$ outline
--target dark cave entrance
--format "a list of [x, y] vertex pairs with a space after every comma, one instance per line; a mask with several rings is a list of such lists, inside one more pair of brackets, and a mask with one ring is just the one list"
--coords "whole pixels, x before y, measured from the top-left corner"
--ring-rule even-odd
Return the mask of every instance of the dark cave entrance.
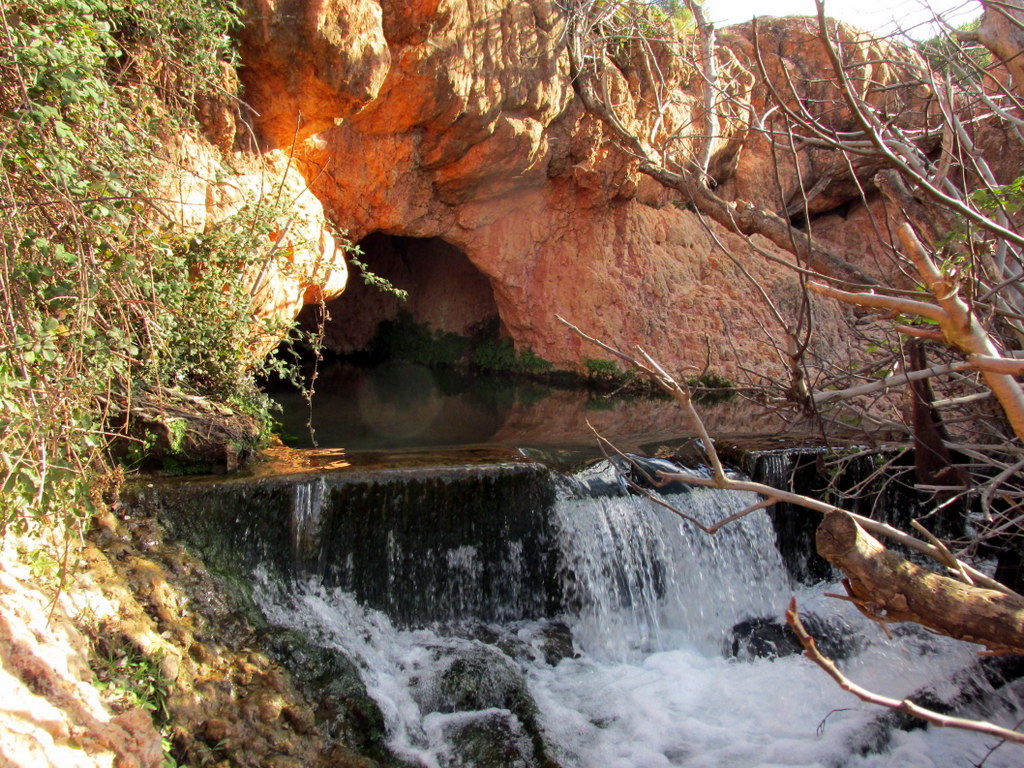
[[[519, 398], [516, 386], [508, 377], [498, 374], [499, 363], [511, 364], [515, 360], [513, 343], [500, 319], [491, 283], [459, 248], [441, 239], [396, 236], [377, 232], [358, 243], [366, 271], [408, 294], [405, 301], [365, 280], [360, 268], [350, 264], [349, 282], [344, 294], [325, 304], [328, 316], [322, 329], [324, 355], [314, 368], [312, 358], [305, 359], [304, 373], [315, 373], [315, 396], [310, 402], [288, 382], [282, 382], [271, 393], [282, 409], [280, 423], [293, 445], [301, 447], [326, 446], [355, 451], [485, 444], [492, 439]], [[300, 316], [302, 329], [316, 333], [322, 315], [318, 305], [307, 305]]]
[[363, 254], [359, 258], [368, 271], [409, 294], [405, 301], [365, 281], [358, 267], [351, 267], [348, 286], [342, 295], [327, 304], [329, 319], [325, 327], [324, 344], [327, 349], [346, 357], [370, 352], [372, 347], [379, 346], [380, 335], [400, 325], [407, 331], [414, 326], [422, 337], [426, 331], [436, 336], [451, 334], [462, 337], [505, 336], [490, 282], [459, 248], [438, 237], [420, 238], [390, 235], [378, 232], [369, 235], [358, 244]]

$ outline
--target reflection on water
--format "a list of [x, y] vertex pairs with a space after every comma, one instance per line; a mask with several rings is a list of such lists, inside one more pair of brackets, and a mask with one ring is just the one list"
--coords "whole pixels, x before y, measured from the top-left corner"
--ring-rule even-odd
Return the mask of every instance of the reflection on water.
[[[654, 398], [616, 398], [583, 390], [558, 388], [496, 376], [470, 376], [396, 360], [369, 370], [338, 364], [327, 367], [320, 373], [311, 405], [292, 389], [270, 393], [283, 408], [282, 423], [290, 444], [298, 448], [343, 449], [350, 451], [378, 451], [465, 446], [500, 447], [547, 453], [595, 446], [595, 430], [626, 451], [697, 434], [684, 411], [671, 401]], [[792, 431], [777, 418], [739, 397], [700, 408], [710, 433], [721, 436], [774, 435]]]
[[344, 447], [351, 450], [367, 450], [487, 444], [502, 425], [505, 416], [520, 397], [511, 382], [493, 377], [472, 378], [403, 361], [393, 361], [368, 369], [337, 365], [322, 372], [316, 384], [316, 391], [311, 404], [294, 391], [277, 391], [271, 395], [283, 408], [282, 424], [295, 447]]

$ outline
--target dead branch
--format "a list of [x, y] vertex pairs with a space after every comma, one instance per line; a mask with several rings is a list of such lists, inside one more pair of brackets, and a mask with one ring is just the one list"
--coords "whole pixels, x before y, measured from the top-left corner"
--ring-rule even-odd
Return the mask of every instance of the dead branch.
[[[678, 481], [701, 486], [758, 493], [775, 502], [785, 502], [823, 514], [840, 513], [848, 515], [863, 528], [930, 557], [943, 565], [947, 563], [948, 553], [887, 524], [845, 511], [828, 503], [752, 481], [738, 480], [727, 475], [708, 432], [686, 388], [674, 379], [643, 350], [639, 350], [645, 359], [641, 360], [591, 336], [558, 315], [558, 320], [583, 339], [600, 347], [654, 379], [662, 389], [687, 411], [694, 429], [700, 438], [712, 470], [711, 477], [683, 472], [676, 473], [658, 472], [659, 478], [663, 482]], [[957, 571], [963, 570], [976, 583], [994, 591], [1015, 595], [1009, 588], [968, 564], [957, 561]]]
[[967, 355], [967, 365], [978, 370], [1014, 376], [1019, 376], [1024, 375], [1024, 360], [1012, 358], [996, 357], [981, 355]]
[[[620, 472], [619, 477], [630, 489], [697, 527], [701, 531], [709, 535], [715, 535], [726, 526], [760, 509], [766, 508], [776, 503], [772, 499], [764, 498], [708, 526], [638, 484], [626, 475]], [[610, 458], [605, 447], [641, 474], [654, 486], [663, 487], [673, 482], [660, 472], [658, 477], [651, 477], [648, 472], [628, 455], [619, 450], [611, 441], [601, 435], [589, 424], [606, 459]]]
[[998, 726], [989, 722], [965, 719], [941, 714], [920, 706], [907, 699], [899, 700], [874, 693], [854, 683], [841, 672], [832, 660], [823, 655], [818, 649], [814, 639], [807, 631], [800, 620], [796, 599], [792, 598], [786, 614], [787, 622], [797, 636], [804, 647], [806, 656], [825, 671], [840, 687], [856, 696], [864, 702], [878, 705], [909, 714], [939, 727], [950, 727], [973, 731], [997, 737], [1018, 744], [1024, 744], [1024, 734]]
[[910, 179], [929, 197], [948, 210], [955, 212], [1004, 241], [1024, 247], [1024, 238], [1018, 233], [999, 224], [968, 205], [958, 197], [946, 193], [934, 185], [920, 166], [919, 159], [906, 143], [894, 141], [888, 136], [888, 131], [878, 119], [855, 95], [856, 91], [850, 81], [835, 44], [829, 35], [826, 21], [824, 0], [815, 0], [819, 20], [820, 38], [832, 63], [832, 67], [838, 83], [840, 92], [849, 110], [881, 155], [906, 178]]
[[[877, 282], [861, 270], [823, 246], [806, 233], [793, 228], [786, 219], [744, 201], [728, 202], [712, 192], [701, 174], [674, 171], [635, 134], [628, 129], [605, 93], [602, 69], [599, 61], [604, 53], [590, 49], [593, 25], [592, 10], [586, 3], [577, 2], [567, 17], [567, 47], [570, 63], [570, 73], [575, 91], [587, 110], [610, 129], [620, 147], [639, 160], [638, 169], [663, 185], [681, 192], [706, 216], [732, 232], [744, 235], [760, 234], [776, 245], [830, 278], [865, 285], [873, 285]], [[707, 89], [711, 90], [713, 83], [705, 83]]]
[[982, 5], [984, 10], [981, 22], [978, 28], [970, 32], [957, 32], [957, 38], [961, 41], [975, 41], [984, 46], [1002, 61], [1011, 73], [1019, 90], [1024, 84], [1024, 65], [1021, 61], [1021, 50], [1020, 35], [1021, 25], [1024, 20], [1024, 7], [1019, 0], [983, 0]]
[[894, 313], [913, 314], [937, 323], [947, 343], [975, 362], [969, 366], [980, 370], [986, 385], [997, 398], [1011, 426], [1018, 437], [1024, 439], [1024, 390], [1012, 376], [998, 371], [1000, 367], [1012, 368], [1011, 363], [1005, 363], [990, 335], [967, 304], [959, 295], [959, 286], [956, 281], [941, 272], [908, 223], [903, 223], [896, 229], [899, 239], [936, 303], [874, 293], [844, 291], [833, 286], [811, 282], [808, 286], [816, 292], [856, 306], [887, 310]]
[[825, 515], [817, 533], [817, 551], [846, 574], [851, 595], [879, 621], [918, 623], [950, 637], [983, 645], [993, 652], [1024, 653], [1024, 597], [968, 584], [929, 571], [889, 551], [848, 514], [836, 511]]
[[920, 370], [903, 372], [891, 375], [879, 380], [841, 390], [818, 391], [813, 394], [813, 401], [817, 404], [823, 404], [839, 400], [845, 400], [858, 396], [886, 390], [912, 382], [960, 370], [970, 369], [974, 367], [970, 362], [962, 362], [951, 364], [934, 366]]

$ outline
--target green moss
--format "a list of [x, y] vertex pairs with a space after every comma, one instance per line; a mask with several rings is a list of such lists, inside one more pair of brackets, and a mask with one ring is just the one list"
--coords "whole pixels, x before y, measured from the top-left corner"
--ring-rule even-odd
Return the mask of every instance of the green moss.
[[165, 421], [170, 449], [175, 453], [182, 453], [184, 446], [184, 441], [187, 433], [188, 425], [186, 419], [176, 418], [170, 418]]
[[589, 380], [603, 382], [620, 380], [623, 374], [618, 370], [618, 366], [614, 361], [603, 359], [588, 358], [584, 360], [584, 366]]
[[408, 312], [402, 311], [395, 318], [381, 322], [374, 337], [365, 351], [357, 357], [372, 364], [378, 364], [387, 360], [402, 360], [438, 369], [466, 368], [483, 373], [518, 374], [542, 378], [555, 372], [554, 365], [528, 348], [518, 353], [511, 338], [497, 338], [500, 323], [488, 321], [467, 336], [451, 332], [444, 332], [432, 329], [429, 324], [416, 322]]

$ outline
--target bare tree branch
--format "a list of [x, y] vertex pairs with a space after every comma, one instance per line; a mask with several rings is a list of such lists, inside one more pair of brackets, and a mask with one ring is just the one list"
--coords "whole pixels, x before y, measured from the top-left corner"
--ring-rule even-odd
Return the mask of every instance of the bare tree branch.
[[1024, 734], [998, 726], [986, 721], [971, 720], [941, 714], [918, 705], [908, 699], [899, 700], [874, 693], [853, 682], [842, 673], [834, 662], [821, 653], [812, 637], [803, 625], [799, 617], [796, 599], [792, 598], [786, 614], [787, 622], [793, 630], [804, 647], [806, 656], [820, 667], [843, 689], [853, 694], [862, 701], [906, 713], [939, 727], [950, 727], [973, 731], [997, 737], [1018, 744], [1024, 744]]
[[[576, 326], [559, 316], [559, 321], [585, 340], [591, 342], [653, 378], [659, 386], [687, 411], [692, 425], [700, 438], [712, 470], [711, 477], [690, 473], [658, 472], [658, 480], [666, 482], [677, 481], [701, 486], [758, 493], [775, 502], [785, 502], [827, 515], [836, 512], [848, 515], [865, 529], [927, 555], [943, 565], [947, 562], [948, 553], [886, 524], [841, 509], [831, 504], [798, 494], [777, 489], [761, 483], [730, 478], [725, 471], [711, 437], [690, 397], [688, 390], [671, 376], [644, 351], [640, 350], [645, 359], [641, 360], [585, 333]], [[1005, 594], [1015, 594], [1012, 590], [966, 563], [958, 563], [957, 569], [969, 574], [975, 583]]]

